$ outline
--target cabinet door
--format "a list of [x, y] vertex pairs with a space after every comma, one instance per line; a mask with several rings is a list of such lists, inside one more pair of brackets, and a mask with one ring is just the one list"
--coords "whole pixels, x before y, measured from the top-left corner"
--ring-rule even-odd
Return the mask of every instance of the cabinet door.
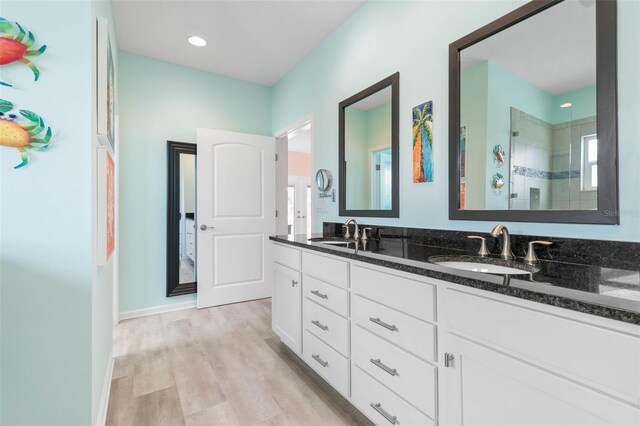
[[442, 385], [442, 425], [492, 425], [496, 426], [537, 425], [635, 425], [640, 424], [640, 413], [637, 409], [594, 390], [520, 360], [458, 336], [447, 334], [443, 347], [445, 352], [454, 356], [449, 366], [441, 369]]
[[274, 331], [286, 345], [296, 353], [300, 355], [301, 351], [302, 317], [301, 312], [301, 273], [277, 264], [274, 264], [275, 274], [275, 280], [274, 293], [272, 301], [273, 308], [272, 317], [272, 327]]

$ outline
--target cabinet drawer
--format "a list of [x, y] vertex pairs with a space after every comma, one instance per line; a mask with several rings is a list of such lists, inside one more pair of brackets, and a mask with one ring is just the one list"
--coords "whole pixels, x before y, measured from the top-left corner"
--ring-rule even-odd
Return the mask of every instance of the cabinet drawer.
[[368, 330], [428, 360], [435, 361], [435, 336], [436, 330], [435, 326], [409, 316], [400, 312], [363, 298], [359, 296], [353, 296], [351, 317], [353, 321]]
[[640, 333], [634, 336], [570, 318], [571, 312], [567, 310], [567, 318], [460, 291], [450, 289], [444, 295], [444, 315], [448, 328], [461, 332], [493, 348], [511, 353], [526, 361], [613, 395], [640, 406]]
[[344, 396], [348, 398], [349, 394], [349, 361], [344, 357], [307, 331], [305, 331], [303, 339], [303, 357], [304, 361]]
[[389, 273], [382, 272], [359, 266], [352, 266], [351, 271], [351, 282], [352, 292], [396, 309], [426, 321], [435, 322], [435, 286]]
[[303, 272], [306, 274], [330, 283], [343, 287], [348, 287], [348, 262], [324, 256], [321, 256], [306, 252], [303, 252]]
[[304, 299], [303, 308], [304, 328], [308, 330], [342, 354], [349, 357], [349, 321], [308, 299]]
[[304, 296], [344, 316], [348, 316], [349, 300], [349, 296], [347, 291], [309, 276], [305, 275], [303, 279]]
[[283, 265], [297, 270], [301, 270], [301, 251], [299, 250], [287, 247], [281, 245], [273, 244], [273, 251], [274, 261]]
[[354, 326], [352, 332], [352, 345], [353, 349], [352, 360], [355, 364], [426, 414], [432, 418], [436, 418], [436, 368], [392, 344], [387, 342], [358, 326]]
[[[402, 399], [357, 367], [353, 367], [352, 401], [355, 406], [372, 420], [375, 424], [380, 425], [394, 424], [403, 425], [435, 425], [434, 421], [419, 411]], [[373, 407], [376, 406], [377, 410]]]

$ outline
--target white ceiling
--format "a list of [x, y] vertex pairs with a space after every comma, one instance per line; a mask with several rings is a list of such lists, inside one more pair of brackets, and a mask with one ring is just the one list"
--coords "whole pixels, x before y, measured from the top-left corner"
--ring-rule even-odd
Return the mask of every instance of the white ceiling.
[[288, 151], [294, 152], [311, 153], [311, 134], [310, 127], [308, 127], [302, 131], [296, 133], [288, 138]]
[[461, 51], [461, 68], [465, 69], [486, 60], [492, 61], [552, 95], [560, 94], [596, 83], [595, 32], [595, 9], [593, 0], [567, 0], [493, 36]]
[[[288, 0], [227, 1], [215, 0], [185, 1], [181, 0], [113, 0], [114, 19], [119, 48], [126, 51], [269, 86], [273, 85], [359, 7], [363, 4], [365, 0]], [[189, 45], [186, 38], [192, 35], [197, 35], [209, 41], [206, 47], [200, 48]]]

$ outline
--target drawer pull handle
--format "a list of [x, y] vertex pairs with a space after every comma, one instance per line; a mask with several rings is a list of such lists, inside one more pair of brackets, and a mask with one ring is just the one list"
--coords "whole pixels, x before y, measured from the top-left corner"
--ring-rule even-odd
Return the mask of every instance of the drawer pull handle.
[[298, 283], [298, 281], [296, 280], [292, 280], [291, 283], [292, 283], [292, 287], [297, 287]]
[[312, 355], [312, 358], [318, 362], [318, 363], [324, 367], [327, 367], [329, 363], [328, 362], [321, 359], [319, 354], [315, 355]]
[[394, 325], [389, 324], [383, 321], [379, 318], [376, 318], [370, 317], [369, 320], [374, 323], [383, 327], [391, 331], [398, 331], [398, 328]]
[[392, 376], [397, 376], [398, 374], [397, 369], [389, 367], [383, 363], [382, 363], [380, 359], [372, 359], [374, 358], [370, 359], [370, 362]]
[[320, 321], [316, 320], [312, 320], [311, 323], [321, 329], [325, 331], [326, 331], [329, 329], [328, 326], [321, 324]]
[[386, 419], [386, 420], [394, 426], [397, 422], [397, 417], [390, 414], [385, 410], [382, 408], [380, 403], [370, 403], [370, 406]]
[[323, 294], [316, 290], [312, 290], [311, 293], [314, 295], [324, 299], [328, 299], [328, 295], [327, 294]]

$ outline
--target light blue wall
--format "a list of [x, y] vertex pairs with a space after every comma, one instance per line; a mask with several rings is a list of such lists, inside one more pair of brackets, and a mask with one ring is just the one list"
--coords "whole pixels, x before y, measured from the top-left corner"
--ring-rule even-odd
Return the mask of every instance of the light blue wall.
[[467, 132], [466, 155], [466, 167], [464, 180], [466, 187], [466, 196], [465, 209], [481, 209], [485, 207], [486, 199], [485, 194], [487, 190], [487, 161], [478, 161], [486, 156], [487, 144], [488, 84], [488, 62], [484, 61], [472, 67], [463, 70], [460, 77], [461, 91], [460, 96], [461, 120], [460, 125], [466, 127]]
[[[592, 85], [554, 96], [552, 100], [552, 111], [551, 124], [555, 124], [596, 116], [597, 112], [596, 85]], [[559, 106], [567, 102], [573, 103], [570, 108], [561, 108]]]
[[[430, 1], [426, 2], [368, 2], [339, 27], [275, 86], [273, 90], [272, 129], [280, 129], [309, 114], [313, 114], [314, 151], [313, 168], [326, 168], [337, 174], [337, 146], [338, 140], [337, 105], [342, 100], [396, 71], [400, 71], [400, 219], [361, 219], [367, 223], [386, 224], [399, 224], [418, 227], [486, 232], [492, 227], [492, 222], [452, 221], [448, 220], [447, 135], [448, 113], [448, 44], [526, 2], [522, 1], [499, 2], [479, 1]], [[637, 118], [640, 114], [640, 52], [637, 48], [637, 41], [640, 37], [640, 2], [620, 1], [618, 8], [619, 24], [618, 51], [620, 194], [621, 226], [512, 223], [507, 223], [512, 232], [539, 235], [640, 241], [640, 201], [636, 187], [640, 177], [637, 165], [640, 158], [640, 145], [636, 141]], [[412, 184], [411, 176], [411, 108], [427, 100], [434, 100], [434, 139], [435, 182], [431, 184]], [[338, 204], [328, 203], [328, 212], [315, 212], [315, 229], [319, 231], [321, 222], [344, 220], [338, 216]]]
[[92, 50], [93, 34], [91, 2], [87, 1], [52, 2], [10, 1], [2, 0], [2, 17], [18, 21], [35, 34], [37, 42], [49, 45], [46, 54], [32, 58], [41, 71], [40, 81], [34, 83], [31, 71], [22, 64], [2, 66], [2, 80], [10, 80], [16, 88], [0, 88], [0, 98], [11, 100], [20, 108], [30, 109], [41, 115], [54, 131], [49, 151], [32, 154], [32, 163], [20, 170], [13, 170], [19, 159], [15, 149], [0, 146], [0, 220], [1, 362], [0, 369], [2, 389], [0, 424], [84, 425], [92, 423], [92, 246], [92, 90]]
[[196, 143], [196, 129], [200, 127], [267, 135], [271, 135], [270, 88], [121, 51], [119, 58], [119, 98], [121, 125], [120, 169], [123, 180], [120, 197], [120, 311], [124, 312], [156, 306], [194, 300], [194, 295], [166, 298], [166, 269], [167, 140]]

